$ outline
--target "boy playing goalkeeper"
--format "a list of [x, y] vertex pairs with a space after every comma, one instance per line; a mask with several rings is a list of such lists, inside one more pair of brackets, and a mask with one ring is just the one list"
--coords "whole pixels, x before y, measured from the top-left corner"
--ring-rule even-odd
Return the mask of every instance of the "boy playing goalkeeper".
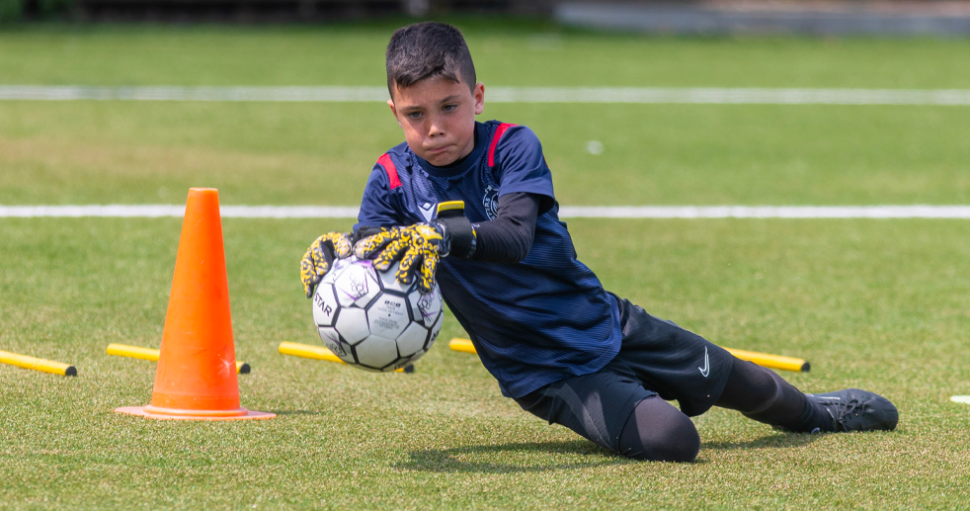
[[[535, 133], [523, 126], [474, 120], [484, 109], [484, 86], [477, 82], [471, 55], [458, 29], [440, 23], [420, 23], [396, 31], [385, 53], [389, 105], [407, 140], [378, 158], [367, 183], [354, 234], [328, 233], [315, 240], [301, 262], [301, 276], [308, 298], [335, 258], [372, 258], [379, 270], [401, 261], [397, 278], [406, 283], [416, 278], [425, 292], [438, 282], [447, 305], [470, 336], [486, 368], [498, 380], [501, 391], [526, 410], [552, 423], [557, 423], [614, 452], [636, 459], [692, 462], [700, 447], [699, 435], [689, 418], [716, 406], [737, 410], [749, 418], [789, 431], [806, 433], [895, 429], [898, 410], [886, 398], [858, 389], [806, 396], [771, 371], [733, 357], [723, 349], [604, 290], [594, 273], [579, 262], [565, 224], [559, 221], [551, 175]], [[664, 401], [678, 400], [680, 411]]]

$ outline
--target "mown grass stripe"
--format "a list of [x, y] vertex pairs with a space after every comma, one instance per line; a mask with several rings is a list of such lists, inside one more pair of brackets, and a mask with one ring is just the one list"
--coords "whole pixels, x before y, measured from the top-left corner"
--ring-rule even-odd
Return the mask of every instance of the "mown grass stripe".
[[[839, 105], [919, 105], [970, 106], [970, 89], [911, 90], [899, 89], [721, 88], [583, 87], [487, 87], [487, 97], [490, 102], [505, 103], [631, 103], [654, 104], [806, 104]], [[100, 101], [192, 101], [215, 102], [384, 102], [389, 97], [385, 87], [348, 86], [212, 87], [145, 86], [121, 87], [72, 85], [60, 86], [28, 85], [0, 85], [0, 100], [63, 101], [91, 100]]]
[[[888, 219], [916, 218], [943, 219], [970, 219], [970, 206], [950, 205], [931, 205], [827, 206], [734, 206], [567, 206], [561, 208], [559, 216], [563, 218], [674, 218], [691, 219], [714, 218], [844, 219], [857, 218]], [[181, 217], [185, 211], [183, 205], [64, 205], [60, 206], [0, 206], [0, 218], [19, 217], [23, 218], [46, 217], [120, 217], [124, 218]], [[222, 217], [231, 218], [357, 218], [358, 208], [351, 206], [221, 206]]]

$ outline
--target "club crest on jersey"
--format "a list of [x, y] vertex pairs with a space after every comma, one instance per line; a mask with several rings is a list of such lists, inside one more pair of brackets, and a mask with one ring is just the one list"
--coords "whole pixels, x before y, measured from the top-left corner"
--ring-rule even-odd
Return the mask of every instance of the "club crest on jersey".
[[490, 220], [494, 220], [497, 218], [498, 198], [498, 190], [489, 185], [488, 184], [483, 199], [483, 206]]

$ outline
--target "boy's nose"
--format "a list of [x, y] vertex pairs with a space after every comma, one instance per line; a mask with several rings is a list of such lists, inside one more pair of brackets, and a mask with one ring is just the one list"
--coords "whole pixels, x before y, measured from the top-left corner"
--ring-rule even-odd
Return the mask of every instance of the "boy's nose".
[[444, 134], [444, 130], [442, 125], [438, 122], [432, 121], [429, 130], [429, 136], [436, 137]]

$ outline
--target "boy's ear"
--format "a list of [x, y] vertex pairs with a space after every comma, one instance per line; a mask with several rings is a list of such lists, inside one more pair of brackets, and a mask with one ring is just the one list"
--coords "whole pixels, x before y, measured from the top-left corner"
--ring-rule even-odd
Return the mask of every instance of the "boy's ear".
[[474, 104], [474, 114], [479, 115], [483, 113], [484, 107], [484, 85], [482, 82], [478, 82], [475, 87], [473, 92]]
[[391, 110], [399, 126], [403, 129], [403, 127], [397, 115], [396, 109], [394, 104], [393, 99], [388, 99], [387, 103]]

